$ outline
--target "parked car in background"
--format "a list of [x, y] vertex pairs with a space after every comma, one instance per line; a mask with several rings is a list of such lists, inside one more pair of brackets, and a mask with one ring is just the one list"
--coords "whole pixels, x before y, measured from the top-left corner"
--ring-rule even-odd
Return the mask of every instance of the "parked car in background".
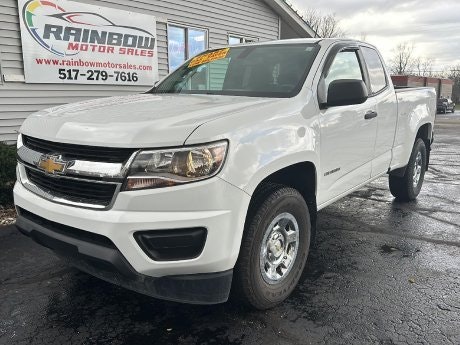
[[450, 112], [454, 113], [455, 111], [455, 103], [449, 98], [439, 98], [437, 102], [437, 112], [440, 113], [446, 113], [450, 111]]
[[388, 173], [390, 192], [401, 201], [414, 200], [420, 192], [429, 160], [436, 107], [436, 90], [426, 87], [395, 89], [381, 57], [375, 47], [362, 42], [333, 39], [298, 39], [227, 47], [206, 51], [186, 62], [145, 94], [101, 99], [56, 107], [33, 114], [22, 125], [18, 142], [18, 179], [13, 195], [19, 216], [16, 224], [20, 231], [64, 257], [81, 270], [136, 291], [167, 300], [205, 304], [226, 302], [232, 287], [236, 297], [257, 309], [266, 309], [281, 303], [293, 291], [303, 271], [316, 230], [317, 211]]

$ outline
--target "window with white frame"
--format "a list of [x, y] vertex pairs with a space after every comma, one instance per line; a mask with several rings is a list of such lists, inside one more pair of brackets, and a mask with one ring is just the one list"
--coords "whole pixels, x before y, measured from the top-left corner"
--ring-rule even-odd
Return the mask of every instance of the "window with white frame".
[[186, 60], [198, 54], [207, 49], [208, 43], [208, 39], [207, 38], [208, 34], [206, 29], [190, 27], [172, 24], [168, 24], [168, 52], [169, 70], [172, 71], [178, 67]]
[[258, 38], [252, 37], [248, 37], [231, 34], [229, 34], [228, 39], [229, 46], [230, 45], [232, 45], [244, 43], [248, 43], [257, 42], [258, 40]]

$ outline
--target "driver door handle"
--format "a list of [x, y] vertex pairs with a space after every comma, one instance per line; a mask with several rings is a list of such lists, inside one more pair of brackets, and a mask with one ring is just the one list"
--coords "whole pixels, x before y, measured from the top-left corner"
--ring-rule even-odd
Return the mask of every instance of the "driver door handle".
[[378, 116], [378, 113], [375, 111], [369, 111], [365, 114], [364, 119], [366, 120], [374, 118]]

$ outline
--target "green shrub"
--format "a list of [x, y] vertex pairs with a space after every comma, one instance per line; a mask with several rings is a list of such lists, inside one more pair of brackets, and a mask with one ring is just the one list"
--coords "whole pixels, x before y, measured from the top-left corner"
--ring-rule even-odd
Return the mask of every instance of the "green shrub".
[[13, 198], [12, 191], [16, 177], [16, 147], [0, 143], [0, 205], [11, 205], [13, 202]]

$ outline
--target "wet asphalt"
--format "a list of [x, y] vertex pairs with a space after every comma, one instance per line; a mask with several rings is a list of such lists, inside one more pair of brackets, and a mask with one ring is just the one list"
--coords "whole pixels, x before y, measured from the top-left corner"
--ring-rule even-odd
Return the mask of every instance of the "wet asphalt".
[[460, 344], [460, 113], [456, 115], [438, 115], [431, 164], [422, 192], [416, 202], [404, 203], [395, 202], [387, 187], [387, 178], [382, 178], [319, 212], [317, 245], [311, 252], [302, 281], [291, 297], [281, 306], [265, 312], [250, 311], [234, 302], [213, 306], [191, 306], [157, 300], [111, 285], [67, 266], [50, 252], [20, 234], [12, 226], [0, 228], [0, 344], [284, 344]]

